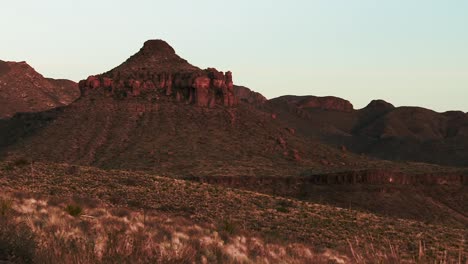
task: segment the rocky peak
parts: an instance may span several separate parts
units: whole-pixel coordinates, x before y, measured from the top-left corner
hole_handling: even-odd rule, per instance
[[[394,105],[383,100],[372,100],[365,108],[367,109],[378,110],[382,111],[385,110],[391,110],[395,108]]]
[[[144,44],[140,51],[140,53],[151,55],[159,54],[162,55],[173,55],[175,54],[175,50],[166,42],[162,40],[149,40],[144,43]]]
[[[202,70],[192,65],[177,55],[172,47],[163,40],[150,40],[145,42],[142,48],[125,62],[112,70],[103,74],[89,77],[85,80],[80,81],[79,85],[83,96],[95,91],[103,92],[120,98],[131,97],[144,97],[158,100],[162,97],[169,98],[179,102],[183,102],[203,107],[212,107],[219,105],[230,107],[238,104],[233,87],[232,72],[223,73],[213,68]]]

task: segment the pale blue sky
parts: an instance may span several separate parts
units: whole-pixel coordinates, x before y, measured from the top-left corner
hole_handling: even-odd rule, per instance
[[[334,95],[348,99],[358,108],[365,106],[372,99],[380,98],[398,105],[417,105],[441,111],[458,109],[468,112],[468,0],[291,0],[287,1],[241,0],[236,1],[212,0],[183,1],[179,0],[152,1],[148,0],[119,1],[103,0],[0,0],[0,60],[25,60],[45,76],[77,80],[111,69],[139,50],[145,40],[159,38],[168,41],[180,55],[193,64],[203,68],[212,66],[224,71],[233,70],[235,83],[247,86],[270,98],[286,94]]]

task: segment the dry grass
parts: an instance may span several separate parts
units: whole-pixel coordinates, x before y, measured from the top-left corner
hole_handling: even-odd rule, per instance
[[[14,198],[11,213],[7,218],[2,218],[0,244],[4,246],[0,251],[0,260],[10,260],[19,262],[50,263],[279,263],[327,263],[331,260],[349,259],[336,253],[314,253],[310,247],[300,243],[282,244],[267,243],[260,238],[244,235],[231,228],[219,228],[213,225],[199,225],[188,219],[163,215],[155,211],[141,212],[124,208],[112,208],[103,204],[96,208],[87,208],[85,213],[76,218],[63,210],[68,202],[50,204],[48,200],[29,197],[23,193],[23,198]],[[224,237],[220,234],[224,231]]]
[[[143,256],[150,257],[156,255],[166,262],[171,260],[162,259],[161,246],[173,243],[174,231],[185,234],[183,242],[185,254],[195,255],[199,257],[187,262],[202,260],[203,256],[212,262],[243,261],[237,257],[241,253],[247,256],[248,261],[262,262],[264,257],[271,262],[310,263],[310,259],[296,259],[306,253],[294,253],[295,246],[310,251],[312,258],[333,258],[337,256],[351,262],[372,263],[372,259],[378,258],[381,263],[410,262],[424,261],[454,263],[466,261],[468,250],[464,240],[467,236],[467,230],[412,221],[380,217],[371,214],[243,191],[161,177],[137,172],[105,171],[93,168],[81,167],[71,175],[69,165],[35,163],[33,178],[28,168],[16,168],[12,171],[0,170],[0,185],[4,187],[5,192],[16,193],[15,212],[23,215],[17,219],[34,219],[34,215],[41,216],[35,225],[29,224],[33,231],[42,230],[67,237],[71,232],[80,242],[66,240],[55,245],[56,238],[38,235],[39,251],[65,258],[64,254],[77,257],[75,253],[68,253],[67,248],[78,248],[83,259],[95,257],[98,241],[110,241],[102,250],[108,255],[129,259]],[[73,218],[63,209],[72,203],[83,208],[83,215]],[[31,209],[21,211],[18,206],[32,200],[27,197],[31,192],[35,198],[35,207],[30,204]],[[204,236],[217,243],[206,245],[199,243]],[[142,247],[147,244],[153,245],[145,253],[141,253]],[[136,262],[145,262],[149,259],[132,259]],[[177,255],[174,251],[166,257]],[[106,259],[97,259],[106,263]],[[52,244],[47,246],[44,241]]]

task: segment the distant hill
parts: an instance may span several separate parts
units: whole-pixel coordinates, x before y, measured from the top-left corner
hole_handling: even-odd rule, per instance
[[[25,62],[6,62],[0,60],[0,118],[8,118],[19,112],[38,112],[61,106],[68,105],[79,97],[80,93],[76,83],[68,80],[57,80],[45,78]]]
[[[439,113],[427,109],[416,107],[396,107],[382,100],[375,100],[363,109],[354,110],[351,104],[343,99],[331,97],[322,98],[312,97],[283,96],[268,101],[266,108],[271,112],[277,113],[279,119],[298,130],[301,135],[321,140],[337,147],[343,147],[358,154],[364,154],[383,159],[399,161],[414,161],[464,167],[468,167],[468,113],[454,111]]]

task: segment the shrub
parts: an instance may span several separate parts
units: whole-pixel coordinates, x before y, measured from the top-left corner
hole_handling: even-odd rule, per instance
[[[285,207],[280,206],[276,208],[277,212],[286,213],[290,212],[289,211],[289,209]]]
[[[12,202],[13,201],[1,198],[0,199],[0,216],[4,217],[5,216],[8,214],[11,209],[12,205]]]
[[[13,161],[13,166],[18,167],[22,167],[30,164],[30,163],[27,159],[23,158],[18,158]]]
[[[232,220],[226,219],[220,224],[219,232],[223,240],[226,241],[230,238],[228,237],[231,236],[237,233],[238,231],[238,227]]]
[[[223,223],[223,230],[232,235],[236,233],[237,231],[237,227],[235,223],[230,220],[224,220]]]
[[[279,212],[283,213],[287,213],[291,210],[288,209],[291,207],[293,207],[294,204],[290,201],[286,200],[281,200],[277,202],[277,206],[276,210]]]
[[[81,207],[78,205],[68,205],[65,209],[65,211],[71,215],[71,216],[76,217],[80,217],[78,216],[82,215],[83,211],[82,207]]]
[[[12,163],[8,163],[4,165],[3,170],[7,171],[11,171],[14,170],[14,167]]]

